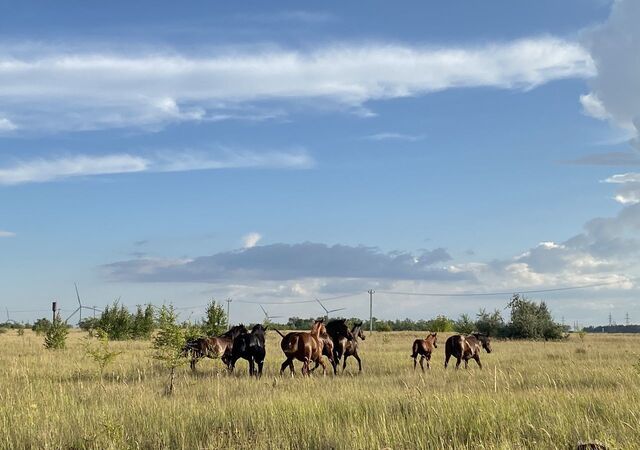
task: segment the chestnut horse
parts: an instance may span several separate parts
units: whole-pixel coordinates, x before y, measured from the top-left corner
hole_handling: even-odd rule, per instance
[[[191,356],[191,360],[190,364],[192,371],[196,371],[196,364],[199,359],[206,357],[213,359],[220,357],[225,365],[230,368],[231,351],[234,339],[240,335],[248,332],[245,326],[241,324],[233,327],[219,337],[202,337],[189,340],[182,349],[183,354]]]
[[[444,366],[446,370],[451,355],[458,359],[455,368],[458,369],[462,359],[465,364],[465,369],[468,368],[468,359],[474,359],[482,370],[482,366],[479,355],[483,347],[488,354],[492,351],[489,337],[484,334],[475,332],[467,336],[455,335],[448,338],[445,345],[445,362]]]
[[[413,358],[414,362],[413,366],[415,371],[417,363],[417,356],[420,355],[420,365],[423,372],[424,372],[424,362],[426,359],[427,365],[427,369],[430,369],[430,362],[432,353],[435,348],[437,348],[437,333],[429,333],[426,339],[416,339],[413,344],[412,349],[412,353],[411,357]]]
[[[282,363],[280,373],[282,375],[286,367],[289,367],[292,375],[294,374],[293,360],[296,359],[303,362],[302,375],[310,375],[310,363],[314,362],[322,366],[324,375],[326,375],[326,366],[322,358],[326,340],[328,338],[323,320],[316,320],[313,325],[310,332],[291,332],[286,335],[282,335],[280,331],[276,330],[283,338],[281,342],[281,347],[287,359]]]

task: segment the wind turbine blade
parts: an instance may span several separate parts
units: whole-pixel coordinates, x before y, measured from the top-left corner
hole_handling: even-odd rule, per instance
[[[263,306],[259,304],[260,307],[264,314],[267,319],[269,318],[267,311],[265,310]]]
[[[76,293],[77,297],[77,300],[80,306],[81,307],[82,307],[81,300],[79,295],[78,286],[77,288],[77,283],[74,283]]]
[[[344,310],[347,308],[336,308],[338,309],[334,309],[327,311],[330,312],[335,312]]]

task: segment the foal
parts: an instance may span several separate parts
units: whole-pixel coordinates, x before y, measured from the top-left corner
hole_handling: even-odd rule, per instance
[[[361,360],[358,354],[358,338],[365,340],[365,336],[362,329],[362,322],[354,325],[351,331],[353,338],[352,340],[347,340],[344,350],[343,367],[343,373],[346,367],[347,357],[352,356],[357,360],[359,367],[359,373],[362,372],[362,365]]]
[[[415,371],[417,362],[417,356],[420,355],[420,365],[423,372],[424,372],[424,361],[427,360],[427,369],[430,369],[430,362],[432,353],[435,348],[437,348],[437,333],[430,333],[425,339],[416,339],[413,344],[412,349],[412,353],[411,357],[413,358],[414,362],[413,366]]]

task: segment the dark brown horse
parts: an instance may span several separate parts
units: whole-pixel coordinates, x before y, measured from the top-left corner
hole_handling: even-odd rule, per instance
[[[229,365],[232,372],[238,359],[242,358],[247,360],[249,364],[249,376],[261,377],[264,361],[266,355],[265,340],[265,335],[267,328],[260,324],[255,324],[250,333],[241,334],[234,339]]]
[[[450,357],[454,356],[457,360],[455,368],[458,369],[462,359],[465,364],[465,369],[468,368],[468,359],[474,359],[482,370],[482,366],[479,355],[483,347],[488,354],[492,351],[490,342],[490,338],[486,335],[481,333],[473,333],[467,336],[455,335],[448,338],[445,345],[445,362],[444,367],[447,368]]]
[[[359,368],[359,372],[362,372],[362,365],[360,357],[358,354],[358,338],[365,340],[365,336],[362,327],[362,322],[354,325],[350,331],[350,332],[353,337],[351,340],[347,340],[346,343],[343,354],[343,371],[345,370],[348,356],[353,356],[357,360]]]
[[[289,367],[292,375],[294,374],[294,369],[293,360],[296,359],[303,362],[302,375],[310,375],[310,363],[314,362],[322,366],[324,375],[326,375],[326,366],[322,358],[325,341],[328,338],[323,320],[316,320],[313,325],[310,332],[292,332],[285,335],[276,330],[283,338],[281,342],[281,347],[287,359],[282,363],[280,372],[282,375],[286,367]]]
[[[241,324],[233,327],[219,337],[201,337],[190,340],[186,343],[182,350],[184,355],[188,355],[192,358],[190,364],[192,371],[196,371],[196,363],[202,358],[207,357],[212,359],[221,358],[225,365],[230,368],[231,353],[234,339],[240,335],[248,332],[245,326]]]
[[[426,339],[416,339],[413,344],[412,349],[412,357],[414,361],[413,368],[416,369],[418,355],[420,355],[420,365],[423,372],[424,372],[424,362],[426,359],[427,365],[427,369],[430,369],[430,362],[432,353],[435,348],[437,348],[437,333],[429,333]]]

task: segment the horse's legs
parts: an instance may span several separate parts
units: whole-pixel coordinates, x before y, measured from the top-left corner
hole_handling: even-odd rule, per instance
[[[424,371],[424,364],[425,356],[423,355],[421,355],[420,360],[420,364],[422,371],[423,373]]]
[[[248,359],[249,365],[249,375],[252,376],[255,374],[255,365],[253,357],[251,357]]]
[[[444,366],[445,370],[447,368],[449,360],[451,356],[451,354],[447,353],[446,354]]]
[[[322,356],[321,355],[317,362],[319,362],[323,369],[323,376],[326,376],[326,365],[322,358]]]
[[[346,353],[343,358],[343,364],[342,371],[344,372],[346,368],[348,355]]]
[[[468,369],[468,358],[465,358],[464,361],[464,365],[465,369]]]
[[[417,356],[413,356],[413,365],[414,371],[416,370],[417,362]]]
[[[459,369],[460,364],[461,364],[462,359],[463,358],[459,357],[458,356],[456,364],[455,369]]]
[[[477,354],[473,357],[474,359],[477,363],[480,369],[482,369],[482,365],[480,361],[479,355]]]
[[[427,369],[430,370],[430,363],[431,355],[429,354],[426,358],[427,365]]]
[[[282,376],[286,367],[289,366],[291,371],[292,376],[293,374],[293,363],[291,359],[289,358],[288,358],[282,363],[280,373],[281,377]]]
[[[192,372],[196,372],[196,364],[197,360],[196,358],[192,358],[190,362],[190,365]]]
[[[262,374],[263,366],[264,361],[262,360],[257,362],[258,370],[257,374],[256,375],[257,378],[261,378]]]
[[[357,360],[359,368],[359,373],[363,372],[362,371],[362,365],[361,360],[357,352],[356,351],[353,355],[356,360]]]

